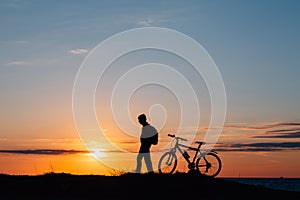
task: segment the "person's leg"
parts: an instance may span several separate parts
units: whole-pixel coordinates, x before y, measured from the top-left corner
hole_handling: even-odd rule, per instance
[[[151,172],[149,173],[153,172],[152,162],[151,159],[150,152],[148,153],[144,153],[144,158],[145,162],[148,172]]]
[[[153,172],[152,161],[151,162],[150,150],[151,144],[146,143],[146,144],[143,145],[143,153],[144,159],[148,173],[151,172]]]
[[[138,173],[142,172],[141,171],[142,163],[143,156],[143,153],[138,153],[137,158],[137,163],[135,172]]]
[[[147,149],[146,145],[143,143],[141,143],[138,155],[137,156],[137,161],[136,168],[135,172],[137,173],[141,173],[142,164],[142,160],[144,156],[144,153]]]

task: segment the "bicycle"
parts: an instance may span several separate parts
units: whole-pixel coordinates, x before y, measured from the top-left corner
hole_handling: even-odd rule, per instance
[[[173,174],[177,166],[177,159],[176,152],[178,151],[183,156],[185,160],[188,164],[188,169],[192,171],[197,171],[207,176],[212,177],[216,177],[220,172],[222,167],[222,163],[220,158],[217,152],[213,150],[205,154],[200,152],[200,147],[206,143],[199,141],[194,142],[198,145],[197,149],[191,146],[186,146],[178,141],[188,141],[187,139],[183,138],[170,134],[167,136],[174,138],[175,142],[175,146],[168,151],[164,153],[161,157],[158,163],[158,170],[160,174]],[[194,158],[190,159],[191,158],[187,151],[182,150],[181,147],[191,150],[195,151]]]

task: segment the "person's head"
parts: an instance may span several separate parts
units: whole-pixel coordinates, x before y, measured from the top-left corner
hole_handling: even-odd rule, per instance
[[[145,114],[140,114],[138,117],[138,119],[139,123],[143,125],[147,124],[147,119]]]

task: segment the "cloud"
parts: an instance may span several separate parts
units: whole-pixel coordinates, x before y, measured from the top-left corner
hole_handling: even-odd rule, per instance
[[[271,148],[269,147],[274,148],[300,148],[300,142],[282,142],[278,143],[272,142],[267,142],[263,143],[256,143],[240,144],[233,144],[232,147],[255,147],[259,148],[263,147],[264,148],[266,147]]]
[[[300,138],[300,123],[296,122],[280,122],[269,125],[269,129],[268,127],[265,132],[264,132],[260,135],[254,136],[251,138]]]
[[[168,24],[176,22],[174,20],[162,18],[164,16],[152,16],[146,19],[143,19],[136,22],[135,22],[138,26],[147,27],[156,25],[158,26],[162,26],[162,24]]]
[[[245,151],[249,152],[268,151],[275,151],[294,150],[300,150],[300,142],[278,142],[280,143],[272,142],[265,142],[261,143],[235,143],[231,144],[225,143],[218,145],[219,146],[213,150],[220,151],[241,151],[245,152]]]
[[[6,64],[9,65],[24,65],[31,64],[29,62],[21,61],[13,61]]]
[[[16,44],[28,44],[29,42],[25,40],[17,40],[12,43]]]
[[[3,150],[0,150],[0,153],[19,154],[24,154],[43,155],[58,155],[77,154],[88,154],[93,153],[96,151],[78,150],[74,150],[56,149],[26,149],[16,150],[8,149],[10,150],[5,149],[1,149]],[[118,150],[101,150],[101,152],[106,153],[124,153],[124,151]]]
[[[146,19],[148,20],[141,20],[136,23],[140,26],[141,26],[145,27],[150,26],[154,23],[154,20],[150,19]]]
[[[89,50],[78,48],[77,49],[69,50],[69,53],[76,54],[76,55],[88,53],[89,51]]]
[[[296,127],[298,128],[281,129],[277,129],[268,131],[265,133],[289,133],[297,131],[300,131],[300,128]]]
[[[272,134],[270,135],[263,135],[255,136],[252,138],[300,138],[300,131],[298,131],[290,132],[282,130],[278,130],[273,131],[268,131],[264,133],[267,134]],[[280,131],[282,132],[279,132]],[[277,134],[274,134],[275,133]]]
[[[16,1],[9,0],[2,0],[0,3],[0,7],[9,8],[21,8],[28,5],[30,3],[25,1],[21,1],[15,0]]]
[[[56,155],[73,154],[77,154],[84,153],[82,154],[90,153],[89,151],[77,150],[67,150],[55,149],[57,150],[49,149],[37,149],[35,150],[0,150],[0,153],[4,153],[19,154],[33,154],[38,155],[36,154],[43,155]]]
[[[247,125],[228,125],[223,127],[228,128],[241,129],[248,130],[253,130],[268,129],[281,127],[288,126],[300,126],[300,123],[298,122],[274,122],[276,123],[260,124],[251,126]]]
[[[298,122],[278,122],[273,125],[275,126],[300,126],[300,123]]]
[[[298,122],[274,122],[276,123],[262,124],[252,126],[244,125],[228,125],[223,128],[242,130],[250,130],[248,131],[255,130],[263,130],[259,133],[259,135],[252,136],[252,138],[300,138],[300,123]]]

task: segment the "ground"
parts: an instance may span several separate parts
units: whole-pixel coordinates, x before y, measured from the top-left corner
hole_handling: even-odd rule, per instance
[[[0,175],[0,196],[2,200],[24,199],[63,200],[112,199],[163,199],[161,198],[174,199],[237,199],[274,198],[278,199],[282,198],[291,200],[294,199],[300,200],[300,192],[293,192],[270,189],[262,186],[249,185],[228,181],[221,178],[213,178],[198,174],[176,173],[171,175],[151,174],[133,174],[129,173],[113,176],[91,175],[76,175],[61,173],[49,173],[44,175],[34,176],[22,176]]]

